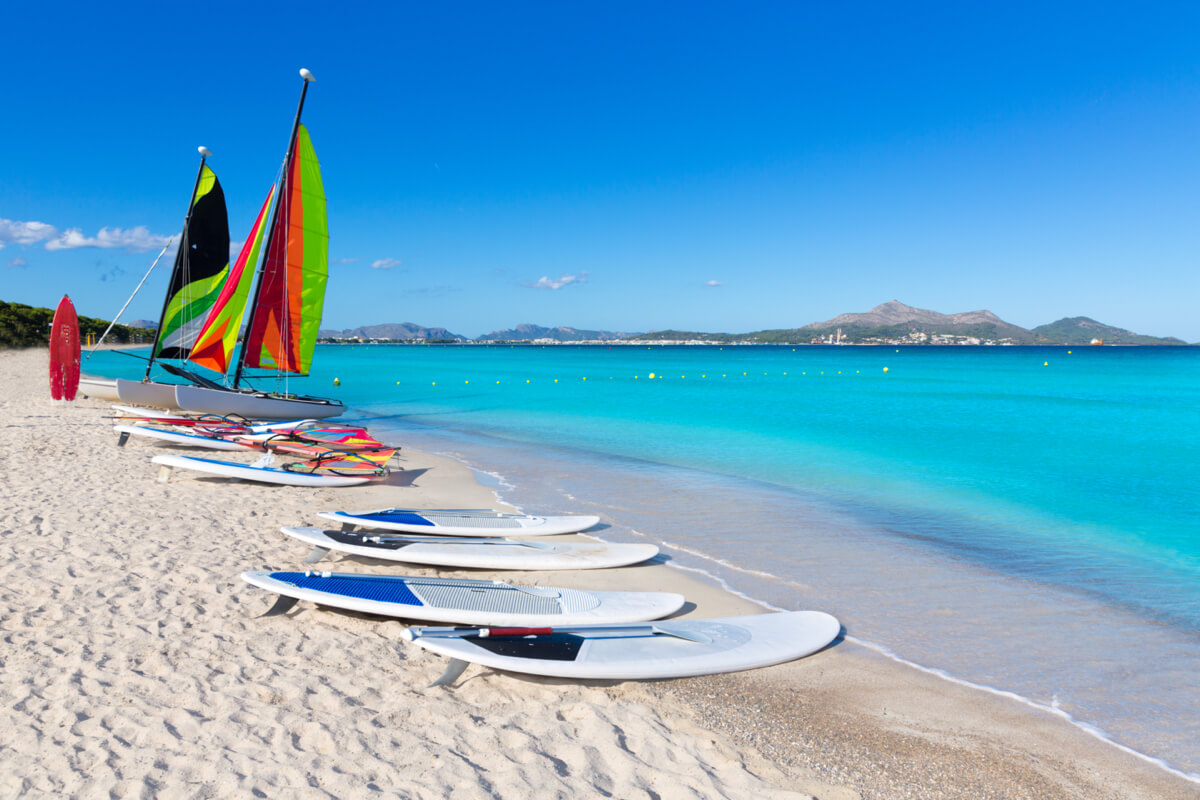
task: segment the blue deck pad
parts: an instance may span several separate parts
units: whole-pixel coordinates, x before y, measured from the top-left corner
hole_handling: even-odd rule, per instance
[[[349,515],[359,520],[380,522],[430,526],[434,526],[433,522],[415,513],[407,511],[386,511],[384,512],[372,513],[357,515]]]
[[[324,576],[307,574],[302,572],[272,572],[270,577],[280,581],[292,584],[300,588],[315,590],[346,597],[421,607],[425,605],[408,587],[402,579],[373,576],[352,577],[344,576]]]

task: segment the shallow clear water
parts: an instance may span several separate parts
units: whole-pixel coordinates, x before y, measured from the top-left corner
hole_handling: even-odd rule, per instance
[[[400,442],[451,453],[503,479],[509,499],[538,510],[596,512],[611,526],[599,535],[613,539],[643,538],[659,543],[677,566],[705,571],[736,590],[781,608],[817,607],[837,614],[850,634],[911,661],[1062,709],[1122,743],[1200,774],[1200,697],[1194,676],[1200,663],[1200,489],[1193,474],[1200,457],[1200,348],[512,347],[329,346],[313,359],[318,371],[300,385],[314,393],[334,393]],[[137,361],[100,353],[85,370],[137,376]]]

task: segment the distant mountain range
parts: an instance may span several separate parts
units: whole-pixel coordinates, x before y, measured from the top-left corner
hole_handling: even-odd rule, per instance
[[[350,339],[417,340],[470,341],[467,337],[453,333],[444,328],[429,328],[407,322],[373,325],[341,330],[323,329],[318,332],[319,338]]]
[[[453,333],[444,328],[430,328],[406,322],[366,326],[338,331],[329,329],[319,330],[319,337],[333,339],[382,340],[433,340],[470,342],[527,341],[546,340],[558,342],[609,341],[627,338],[638,334],[605,331],[583,330],[566,327],[548,328],[533,324],[521,324],[514,328],[484,334],[473,340],[467,337]]]
[[[707,333],[670,330],[641,335],[636,339],[644,341],[715,341],[725,343],[803,343],[833,340],[845,343],[1006,344],[1052,344],[1085,345],[1097,339],[1106,344],[1179,345],[1187,343],[1177,338],[1141,335],[1084,317],[1065,318],[1030,330],[1007,322],[988,310],[948,314],[912,307],[894,300],[862,313],[841,314],[827,321],[810,323],[799,328],[766,330],[741,334]]]
[[[566,327],[547,328],[533,324],[520,324],[516,328],[497,331],[479,336],[475,341],[518,341],[551,340],[561,342],[596,341],[611,341],[634,337],[640,334],[592,330],[583,330]]]
[[[739,334],[668,330],[645,333],[628,333],[523,324],[470,339],[440,327],[430,328],[407,322],[365,326],[342,330],[320,330],[321,338],[345,340],[520,342],[549,341],[566,343],[588,341],[708,342],[736,344],[795,344],[826,341],[849,343],[926,344],[1049,344],[1084,345],[1098,339],[1105,344],[1178,345],[1187,343],[1177,338],[1146,336],[1083,317],[1070,317],[1029,330],[1005,321],[987,310],[948,314],[912,307],[894,300],[862,313],[849,313],[790,329],[773,329]]]

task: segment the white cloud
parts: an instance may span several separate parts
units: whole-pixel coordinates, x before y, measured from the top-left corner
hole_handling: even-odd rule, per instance
[[[151,234],[144,225],[127,229],[102,227],[95,237],[86,237],[80,228],[69,229],[46,243],[45,248],[51,251],[89,247],[108,249],[121,248],[136,252],[143,252],[166,245],[169,237]]]
[[[399,259],[393,258],[384,258],[372,262],[370,266],[374,269],[391,269],[398,266],[403,262]]]
[[[563,274],[559,279],[552,279],[547,276],[543,276],[535,282],[524,284],[530,288],[557,290],[573,284],[581,284],[587,282],[589,273],[584,270],[577,275]]]
[[[354,263],[360,260],[359,258],[338,258],[340,259],[335,259],[333,263],[340,264],[349,264]]]
[[[720,281],[714,280],[708,280],[705,285],[711,287],[718,287],[724,285]]]
[[[8,266],[12,268],[22,268],[28,266],[28,262],[23,258],[18,256],[11,259],[7,262]]]
[[[37,242],[55,237],[59,233],[55,227],[45,223],[33,221],[23,222],[0,218],[0,249],[8,243],[15,243],[23,245],[33,244]]]

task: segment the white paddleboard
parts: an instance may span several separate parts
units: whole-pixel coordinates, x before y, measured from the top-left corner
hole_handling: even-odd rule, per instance
[[[169,455],[157,455],[151,461],[166,468],[181,468],[212,475],[281,485],[313,487],[343,487],[361,484],[373,480],[375,476],[347,476],[293,472],[269,466],[259,466],[187,456]],[[168,473],[162,473],[158,480],[165,483]]]
[[[448,628],[409,628],[401,634],[421,647],[460,662],[468,662],[503,670],[548,676],[581,679],[665,679],[754,669],[793,660],[816,652],[832,642],[840,633],[840,624],[832,615],[815,611],[795,611],[726,618],[664,621],[649,624],[618,626],[551,626],[570,629],[532,635],[481,634]],[[463,666],[452,664],[438,684],[452,682]]]
[[[116,432],[123,434],[118,444],[122,446],[129,435],[146,438],[177,445],[227,451],[246,451],[246,447],[222,438],[199,435],[182,431],[166,430],[139,425],[118,424],[113,426]]]
[[[318,516],[347,525],[408,532],[443,535],[491,537],[498,536],[537,536],[573,533],[592,527],[599,522],[599,517],[583,515],[565,516],[543,516],[512,514],[483,509],[415,509],[391,508],[357,512],[319,512]]]
[[[396,577],[349,573],[252,571],[241,574],[248,583],[291,599],[278,603],[268,614],[283,613],[298,599],[357,612],[402,618],[473,625],[529,625],[611,623],[656,619],[677,611],[685,601],[680,594],[651,592],[608,592],[514,585],[499,581],[413,577]]]
[[[305,563],[315,563],[331,551],[416,564],[462,568],[516,570],[562,570],[610,568],[636,564],[656,556],[658,548],[651,544],[587,542],[548,542],[501,538],[446,537],[329,530],[307,527],[282,527],[284,533],[315,548]]]

